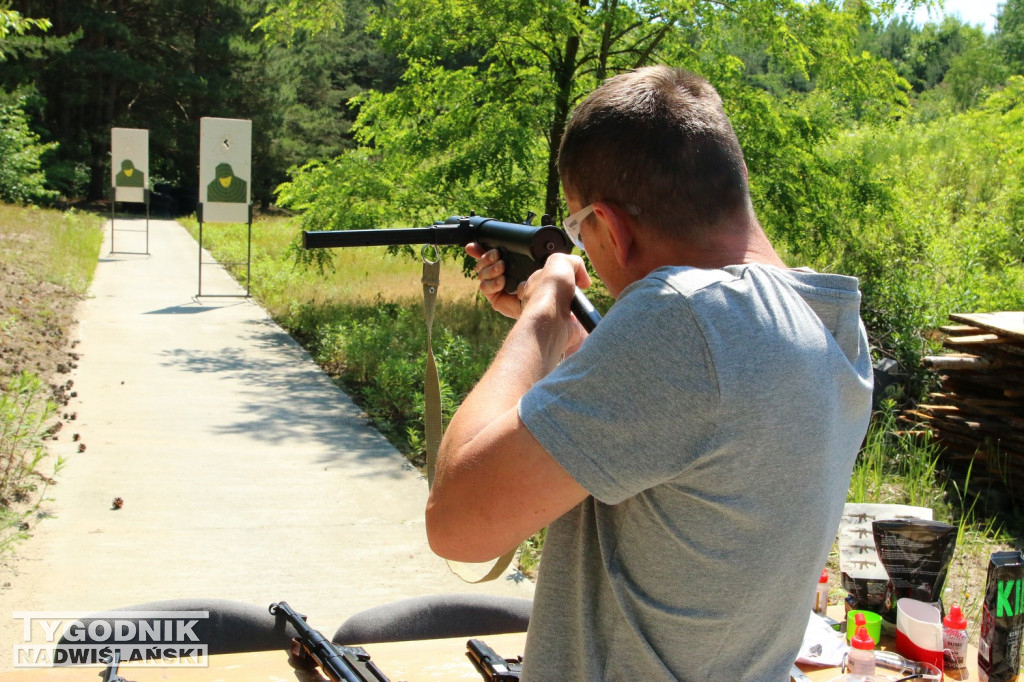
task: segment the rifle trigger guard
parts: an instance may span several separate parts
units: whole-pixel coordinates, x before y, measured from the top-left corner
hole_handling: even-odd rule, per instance
[[[440,261],[440,253],[437,245],[431,244],[424,244],[421,248],[421,257],[425,263],[433,265]],[[427,254],[428,247],[433,249],[433,259],[429,258]]]

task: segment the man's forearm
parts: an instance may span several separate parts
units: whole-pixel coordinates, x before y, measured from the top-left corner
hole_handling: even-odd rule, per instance
[[[499,415],[516,408],[519,400],[535,383],[545,376],[557,365],[562,353],[562,338],[551,326],[561,323],[540,314],[524,314],[513,327],[491,365],[478,383],[463,402],[447,429],[441,448],[442,453],[457,449],[469,441]]]
[[[517,403],[523,394],[558,363],[565,334],[539,314],[525,314],[514,326],[490,368],[459,409],[442,441],[426,512],[428,540],[436,553],[447,558],[475,562],[492,559],[511,549],[582,500],[587,494],[527,430],[517,413]],[[554,325],[565,322],[554,318]]]

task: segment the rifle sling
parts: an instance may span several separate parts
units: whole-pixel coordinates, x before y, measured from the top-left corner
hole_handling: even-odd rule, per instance
[[[430,260],[427,256],[427,245],[421,251],[423,266],[422,280],[424,297],[424,310],[427,329],[426,368],[424,390],[424,417],[427,478],[429,487],[433,485],[437,458],[443,432],[441,395],[439,377],[432,348],[432,330],[440,272],[440,256],[435,246],[434,250],[435,260]],[[513,549],[497,559],[486,574],[481,577],[473,575],[469,568],[469,564],[446,560],[450,570],[463,581],[470,583],[479,583],[493,580],[503,574],[514,558],[517,549]]]

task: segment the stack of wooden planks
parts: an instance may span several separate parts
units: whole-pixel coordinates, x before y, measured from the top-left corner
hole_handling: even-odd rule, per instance
[[[940,390],[930,395],[928,401],[905,415],[930,429],[945,449],[945,457],[950,464],[965,466],[972,461],[972,482],[1001,484],[1011,491],[1021,490],[1024,485],[1024,312],[1000,312],[996,313],[954,314],[949,317],[955,324],[940,328],[945,335],[943,345],[950,353],[925,358],[924,363],[939,374]]]

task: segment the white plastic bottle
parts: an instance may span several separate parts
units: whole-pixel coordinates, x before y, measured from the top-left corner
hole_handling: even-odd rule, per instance
[[[813,612],[822,616],[826,615],[828,603],[829,576],[826,567],[820,575],[816,590]]]
[[[847,659],[847,674],[868,676],[876,674],[876,661],[874,651],[875,642],[868,633],[866,627],[860,627],[850,642],[850,648]]]

